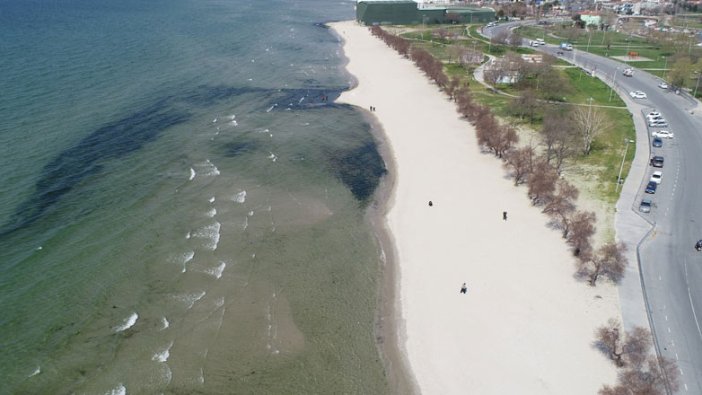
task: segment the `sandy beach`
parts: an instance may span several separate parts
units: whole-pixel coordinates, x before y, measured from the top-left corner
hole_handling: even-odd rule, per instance
[[[616,288],[607,284],[592,288],[574,279],[574,260],[559,233],[547,227],[548,218],[530,204],[524,187],[515,189],[496,158],[480,152],[472,125],[459,118],[453,103],[408,60],[403,58],[355,22],[343,22],[330,25],[344,41],[343,50],[349,61],[347,69],[359,82],[354,89],[343,94],[338,100],[368,110],[371,105],[377,109],[371,113],[382,127],[395,181],[387,210],[387,227],[394,242],[395,272],[399,288],[396,321],[400,349],[422,394],[594,394],[604,383],[611,384],[616,380],[616,369],[593,345],[595,328],[620,315]],[[458,292],[465,281],[468,288],[466,295]],[[507,211],[508,219],[503,221],[503,211]]]

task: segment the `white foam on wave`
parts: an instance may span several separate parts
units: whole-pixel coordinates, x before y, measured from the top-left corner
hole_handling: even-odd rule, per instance
[[[191,237],[191,233],[192,232],[188,231],[185,237],[185,239],[190,239]]]
[[[248,212],[248,216],[250,217],[254,215],[254,211],[253,210]]]
[[[152,356],[152,360],[164,363],[167,362],[168,359],[170,355],[170,350],[174,343],[175,342],[171,341],[166,348],[163,349],[157,352]]]
[[[223,297],[219,297],[215,302],[216,309],[217,308],[219,308],[223,306],[225,302],[225,298]]]
[[[212,122],[215,123],[216,123],[218,119],[216,118],[214,118]]]
[[[194,257],[195,253],[192,249],[179,255],[174,256],[171,261],[178,264],[182,266],[182,273],[186,272],[187,268],[187,263],[191,261]],[[191,236],[191,232],[187,232],[189,233],[184,237],[188,240]]]
[[[195,232],[194,236],[201,239],[205,240],[204,247],[212,251],[217,249],[220,238],[220,234],[221,224],[216,221],[213,224],[205,226],[199,229]]]
[[[121,383],[119,383],[116,387],[105,393],[105,395],[126,395],[127,393],[125,386]]]
[[[41,373],[41,367],[39,366],[37,366],[33,372],[27,376],[29,378],[37,375]]]
[[[267,112],[271,112],[274,108],[278,106],[277,102],[276,104],[274,104],[265,111]]]
[[[195,303],[201,299],[206,295],[206,291],[199,291],[197,292],[181,295],[176,296],[176,299],[185,303],[188,309],[192,308]]]
[[[136,312],[134,312],[128,317],[119,325],[113,328],[115,332],[121,332],[126,330],[134,326],[137,321],[139,316]]]
[[[215,196],[211,196],[213,197],[210,197],[208,201],[211,203],[214,203],[216,199]]]
[[[274,162],[278,161],[277,160],[277,156],[271,152],[269,152],[271,154],[268,157],[268,159],[270,159]]]
[[[196,175],[196,172],[195,171],[191,166],[190,170],[190,174],[189,179],[190,181],[194,179]]]
[[[225,261],[220,261],[220,263],[217,267],[206,270],[207,274],[211,275],[217,279],[221,278],[223,272],[227,265]]]
[[[218,168],[208,159],[204,161],[206,162],[199,163],[194,166],[198,169],[197,175],[198,174],[200,174],[204,176],[216,176],[220,175],[220,172]]]
[[[206,216],[210,218],[213,218],[217,213],[217,209],[213,207],[206,212]]]
[[[236,115],[234,114],[230,115],[227,117],[229,120],[234,120],[236,117]]]
[[[163,376],[164,378],[165,384],[168,385],[171,383],[172,379],[172,372],[168,365],[163,365],[163,366],[165,369]]]
[[[204,384],[205,381],[204,376],[203,368],[200,368],[200,370],[198,380],[200,384]]]
[[[248,226],[248,217],[245,217],[244,223],[243,225],[243,229],[246,230]]]
[[[162,328],[161,326],[160,330],[164,330],[168,328],[171,325],[165,316],[161,318]]]
[[[233,196],[232,200],[238,203],[244,203],[246,199],[247,192],[245,191],[246,190],[242,191]]]

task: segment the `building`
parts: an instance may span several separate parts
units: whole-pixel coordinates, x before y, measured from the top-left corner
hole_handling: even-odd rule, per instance
[[[356,6],[356,18],[359,23],[366,25],[411,25],[416,24],[483,23],[495,20],[495,11],[490,8],[477,8],[441,6],[435,4],[419,3],[409,0],[360,0]]]

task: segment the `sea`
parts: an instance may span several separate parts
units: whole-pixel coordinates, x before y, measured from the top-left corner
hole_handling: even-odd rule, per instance
[[[383,251],[367,213],[377,202],[377,188],[387,171],[370,124],[362,111],[333,101],[353,84],[339,40],[323,23],[354,18],[354,1],[291,0],[0,0],[0,394],[377,394],[389,391],[376,332]]]

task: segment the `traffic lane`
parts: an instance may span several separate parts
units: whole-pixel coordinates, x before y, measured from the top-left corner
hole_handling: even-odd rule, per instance
[[[658,342],[661,354],[677,362],[681,373],[680,377],[681,387],[694,390],[702,388],[696,377],[700,375],[700,365],[698,359],[702,352],[702,344],[697,339],[687,328],[696,323],[690,313],[690,304],[686,286],[680,286],[685,283],[684,271],[679,270],[679,260],[675,259],[679,254],[675,240],[675,236],[657,231],[652,237],[652,241],[641,247],[641,252],[651,258],[641,262],[644,267],[643,273],[648,299],[655,299],[657,303],[651,304],[650,315]]]

